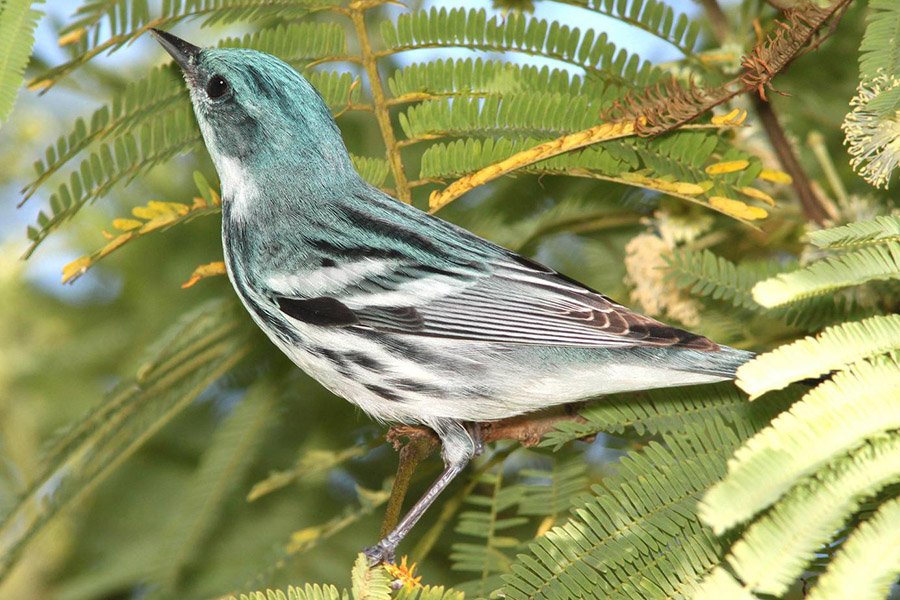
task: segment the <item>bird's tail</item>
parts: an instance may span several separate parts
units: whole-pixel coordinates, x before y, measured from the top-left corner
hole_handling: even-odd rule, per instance
[[[729,379],[734,379],[736,370],[755,356],[755,353],[726,346],[720,346],[719,351],[709,352],[698,351],[684,370]]]

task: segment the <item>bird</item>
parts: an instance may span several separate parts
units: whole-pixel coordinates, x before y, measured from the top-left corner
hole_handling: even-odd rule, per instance
[[[252,319],[284,354],[322,385],[380,422],[425,425],[435,432],[440,441],[444,471],[390,533],[364,551],[370,563],[393,562],[397,547],[436,498],[482,448],[478,424],[614,393],[730,380],[751,354],[639,314],[563,274],[403,202],[364,181],[355,169],[331,111],[315,88],[294,68],[272,55],[242,48],[200,48],[162,29],[150,31],[181,68],[205,145],[220,179],[222,203],[222,240],[227,276]]]

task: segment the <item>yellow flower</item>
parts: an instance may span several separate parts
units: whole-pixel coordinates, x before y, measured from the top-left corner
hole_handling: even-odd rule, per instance
[[[422,586],[421,582],[422,576],[415,576],[416,563],[407,566],[407,557],[403,556],[399,565],[395,564],[385,564],[384,567],[388,574],[392,577],[403,587],[410,587],[414,588]]]

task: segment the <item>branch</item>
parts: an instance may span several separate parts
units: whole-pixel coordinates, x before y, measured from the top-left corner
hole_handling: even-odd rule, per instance
[[[485,184],[499,177],[554,156],[596,144],[628,136],[655,137],[683,127],[713,108],[726,102],[741,94],[755,91],[765,100],[765,91],[772,79],[800,55],[815,48],[830,35],[851,0],[838,0],[833,4],[823,9],[807,1],[785,12],[783,21],[777,21],[768,37],[760,41],[742,61],[743,70],[739,76],[723,85],[714,87],[700,87],[691,82],[685,87],[672,78],[616,100],[604,116],[605,123],[543,143],[457,179],[443,190],[432,192],[429,201],[430,212],[435,212],[471,189]],[[818,219],[821,201],[807,194],[805,201]],[[794,186],[809,180],[802,176]]]
[[[396,195],[402,201],[408,204],[411,200],[411,193],[403,167],[399,149],[391,122],[388,104],[377,66],[377,55],[372,48],[367,29],[364,16],[367,9],[385,3],[377,1],[358,0],[351,3],[347,12],[354,26],[360,45],[361,59],[369,80],[374,106],[374,113],[379,126],[386,149],[386,156],[390,165],[395,184]]]
[[[820,225],[835,218],[825,201],[818,195],[812,186],[810,180],[795,154],[791,145],[770,102],[765,101],[759,96],[753,96],[755,108],[765,131],[784,171],[792,177],[792,185],[798,197],[805,216]]]
[[[760,94],[753,97],[754,106],[783,170],[791,176],[793,187],[806,217],[821,225],[829,218],[835,218],[828,206],[816,192],[793,150],[771,104]],[[716,0],[702,0],[706,12],[712,26],[713,33],[720,44],[724,42],[728,36],[728,27],[727,18]],[[787,10],[790,6],[779,6],[779,10]],[[834,6],[839,7],[840,3]]]

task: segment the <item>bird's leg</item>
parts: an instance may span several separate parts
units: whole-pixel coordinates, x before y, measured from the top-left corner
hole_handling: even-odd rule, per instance
[[[372,566],[385,562],[393,563],[397,546],[419,520],[434,501],[463,469],[482,446],[480,432],[477,424],[472,423],[464,425],[456,421],[447,420],[431,425],[442,441],[442,455],[445,466],[444,471],[400,521],[394,529],[375,545],[365,549],[364,552]]]
[[[474,445],[473,450],[473,457],[479,456],[484,453],[485,447],[480,424],[476,422],[466,422],[464,426]]]
[[[366,548],[364,552],[368,559],[370,566],[375,566],[382,563],[394,563],[396,547],[419,520],[434,501],[456,476],[461,472],[468,462],[468,457],[464,460],[454,463],[448,463],[440,476],[406,514],[392,531],[374,546]]]

